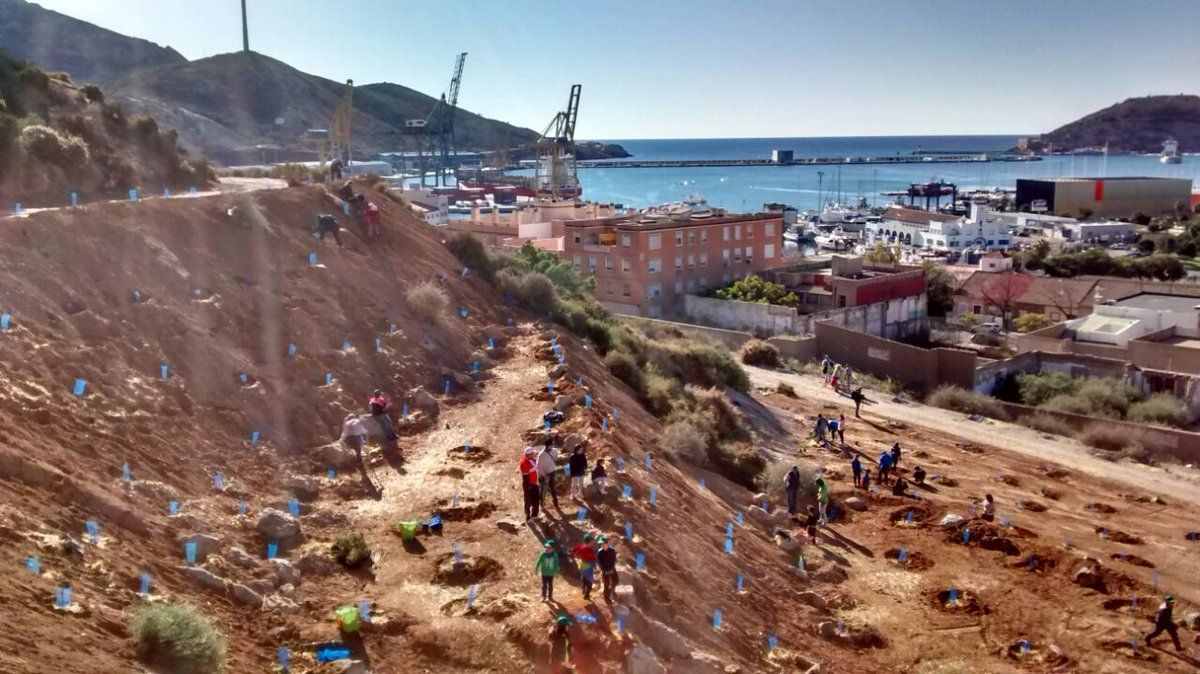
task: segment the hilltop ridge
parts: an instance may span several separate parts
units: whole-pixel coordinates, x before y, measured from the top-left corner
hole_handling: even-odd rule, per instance
[[[1085,116],[1041,136],[1041,145],[1053,144],[1055,150],[1108,147],[1110,152],[1156,153],[1162,151],[1162,143],[1169,138],[1176,138],[1181,152],[1200,152],[1200,96],[1179,94],[1130,98]]]

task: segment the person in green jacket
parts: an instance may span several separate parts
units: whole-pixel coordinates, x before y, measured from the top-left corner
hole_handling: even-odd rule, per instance
[[[821,526],[828,526],[827,515],[827,509],[829,501],[829,489],[823,478],[816,478],[815,483],[819,512],[819,522]]]
[[[554,577],[560,573],[560,560],[554,548],[554,539],[547,539],[544,544],[544,550],[540,555],[535,565],[535,570],[540,574],[542,583],[542,602],[553,601],[553,585]]]

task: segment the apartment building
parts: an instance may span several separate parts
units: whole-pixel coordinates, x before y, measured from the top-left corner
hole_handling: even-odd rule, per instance
[[[585,276],[595,276],[595,297],[613,313],[650,317],[667,317],[682,314],[683,296],[767,270],[783,263],[782,214],[726,214],[715,210],[705,214],[664,214],[642,213],[621,217],[565,221],[561,257],[572,264]]]

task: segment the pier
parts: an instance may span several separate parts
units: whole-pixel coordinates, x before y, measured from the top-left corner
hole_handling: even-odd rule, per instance
[[[958,163],[978,163],[1040,161],[1041,157],[1036,156],[980,153],[976,154],[901,155],[874,157],[821,157],[797,158],[785,161],[776,161],[768,158],[758,159],[708,159],[686,160],[581,160],[577,162],[578,169],[609,168],[655,168],[793,166],[889,164]]]

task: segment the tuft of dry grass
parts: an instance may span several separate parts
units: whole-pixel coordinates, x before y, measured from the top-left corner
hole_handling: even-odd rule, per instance
[[[418,317],[437,325],[443,324],[447,320],[450,303],[449,297],[443,289],[431,281],[423,281],[409,287],[406,291],[405,299],[407,307]]]

